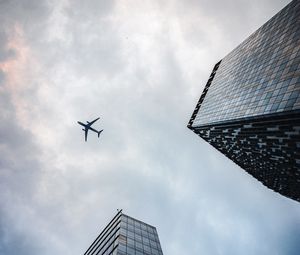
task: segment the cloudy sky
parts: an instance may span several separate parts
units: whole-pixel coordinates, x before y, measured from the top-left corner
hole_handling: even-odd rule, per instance
[[[127,214],[156,226],[165,255],[202,254],[264,254],[268,255],[299,254],[300,246],[300,204],[269,190],[185,127],[214,65],[242,41],[287,4],[289,0],[118,0],[64,0],[0,0],[0,254],[11,255],[61,254],[66,255],[82,254],[120,207]],[[91,120],[99,116],[101,120],[93,125],[98,129],[104,129],[100,139],[93,133],[89,134],[88,142],[84,143],[84,135],[77,121]]]

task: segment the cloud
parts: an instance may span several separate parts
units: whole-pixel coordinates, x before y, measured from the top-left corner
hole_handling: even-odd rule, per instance
[[[226,1],[165,1],[133,1],[28,1],[17,4],[13,1],[1,2],[0,63],[0,155],[1,195],[0,252],[7,254],[66,254],[83,253],[118,208],[123,208],[125,212],[157,227],[165,254],[281,254],[290,254],[299,248],[299,225],[299,204],[267,189],[185,127],[214,64],[287,2],[283,1],[246,2]],[[75,121],[90,120],[98,116],[102,117],[94,126],[104,130],[99,140],[94,134],[89,134],[88,143],[84,142],[83,133]]]

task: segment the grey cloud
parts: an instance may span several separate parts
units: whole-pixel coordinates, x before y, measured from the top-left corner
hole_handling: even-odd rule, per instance
[[[36,49],[39,53],[47,61],[44,61],[49,69],[49,72],[60,72],[55,68],[60,68],[58,64],[64,65],[66,61],[77,75],[84,77],[91,77],[99,73],[110,76],[116,75],[124,65],[120,48],[120,40],[118,32],[118,27],[115,27],[112,19],[110,15],[114,10],[115,5],[113,1],[71,1],[64,5],[57,11],[52,11],[59,13],[56,26],[63,31],[63,38],[55,38],[56,28],[49,20],[48,27],[53,34],[49,35],[42,33],[43,40],[36,41]],[[49,52],[42,51],[46,46]]]
[[[4,81],[5,77],[4,73],[0,70],[0,87]]]
[[[43,31],[42,27],[44,26],[48,16],[51,11],[50,7],[47,1],[30,0],[18,1],[13,0],[11,1],[0,1],[1,15],[0,19],[1,23],[1,31],[11,32],[11,29],[17,24],[22,25],[25,29],[27,33],[26,35],[29,40],[37,39]]]
[[[8,34],[3,31],[0,30],[0,63],[6,60],[7,59],[11,58],[15,56],[15,51],[12,49],[8,49],[7,46],[7,38]]]
[[[1,208],[0,212],[1,216],[0,227],[0,252],[3,254],[28,254],[39,253],[38,244],[32,240],[31,235],[27,235],[28,229],[24,229],[20,230],[21,226],[17,223],[19,220],[15,218],[20,213],[24,213],[23,208],[32,205],[32,198],[35,193],[36,181],[39,177],[40,165],[37,157],[38,153],[36,145],[32,142],[30,133],[26,131],[19,125],[14,115],[14,108],[11,104],[9,95],[2,92],[0,95],[0,106],[1,110],[0,127],[0,152],[1,156],[0,165],[0,173],[1,177],[0,186],[0,204]]]
[[[13,49],[9,49],[7,46],[7,38],[8,34],[0,27],[0,63],[12,58],[15,57],[15,52]],[[0,68],[0,85],[2,85],[4,83],[5,79],[5,73]]]
[[[14,231],[12,227],[12,224],[8,224],[8,222],[6,222],[2,221],[7,218],[5,217],[1,217],[0,226],[0,253],[3,254],[25,254],[23,255],[37,254],[42,251],[38,248],[38,244],[34,242],[31,238],[26,235],[26,232],[20,233]]]
[[[109,16],[115,6],[115,1],[105,0],[102,1],[90,0],[84,2],[77,0],[75,0],[68,4],[67,8],[66,6],[66,11],[75,22],[89,22],[92,20],[96,20],[100,18]]]
[[[37,59],[37,69],[22,97],[33,109],[28,115],[32,123],[36,123],[40,129],[29,130],[17,117],[10,92],[2,92],[0,104],[1,114],[0,130],[1,152],[1,200],[3,220],[1,236],[9,236],[9,241],[0,244],[7,254],[14,254],[16,250],[11,246],[13,241],[19,242],[18,254],[82,254],[119,207],[127,213],[157,227],[165,254],[270,254],[289,254],[299,249],[299,242],[295,236],[299,236],[299,205],[270,191],[186,128],[187,122],[216,59],[221,58],[251,30],[253,14],[246,10],[256,10],[255,3],[226,1],[214,2],[203,1],[186,3],[171,1],[165,4],[145,2],[146,8],[136,2],[127,6],[128,14],[117,1],[73,1],[64,6],[46,3],[14,7],[13,2],[5,2],[6,20],[16,20],[22,24],[28,45]],[[88,143],[84,142],[82,132],[75,122],[93,119],[100,114],[101,120],[94,127],[104,129],[100,139],[90,133]],[[219,48],[215,53],[210,45],[215,39],[214,35],[207,32],[208,27],[198,25],[198,10],[206,24],[214,23],[221,32],[215,46]],[[139,24],[140,12],[147,17],[142,21],[154,22],[158,27]],[[265,10],[279,6],[282,2],[265,1]],[[250,22],[241,25],[242,15]],[[176,24],[181,27],[182,33],[176,29]],[[5,31],[3,38],[4,46],[7,35]],[[223,47],[223,39],[230,42]],[[240,14],[234,13],[242,7]]]
[[[26,31],[26,39],[29,41],[35,40],[39,40],[42,29],[45,25],[47,17],[50,12],[46,1],[36,1],[32,0],[18,1],[5,1],[0,1],[0,8],[1,12],[0,19],[0,64],[10,59],[14,59],[17,54],[15,50],[8,44],[14,37],[19,25]],[[5,82],[6,76],[2,69],[0,72],[0,84]]]
[[[258,1],[252,2],[244,0],[240,1],[230,0],[223,1],[215,0],[203,0],[197,1],[193,0],[189,0],[184,2],[178,1],[176,5],[176,12],[182,21],[182,25],[185,32],[185,39],[193,43],[196,47],[200,47],[204,40],[215,46],[216,40],[221,40],[217,48],[211,49],[213,55],[215,52],[219,54],[214,61],[216,62],[240,43],[259,27],[286,5],[289,1],[282,0],[270,1],[272,0],[267,0],[262,3]],[[210,37],[201,37],[200,34],[207,34],[210,30],[215,34],[209,33]],[[205,27],[203,27],[198,23],[206,20]],[[192,19],[188,18],[190,14],[197,18]],[[205,17],[205,19],[200,18]]]

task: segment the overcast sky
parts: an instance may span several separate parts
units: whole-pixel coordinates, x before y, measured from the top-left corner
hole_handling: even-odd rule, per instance
[[[287,4],[289,0],[118,0],[68,0],[0,0],[0,254],[11,255],[67,255],[82,254],[120,207],[126,214],[156,226],[165,255],[202,254],[233,254],[262,255],[300,254],[300,204],[268,189],[189,130],[186,126],[214,65],[218,61]],[[104,129],[99,140],[94,132],[89,134],[88,143],[84,143],[84,133],[76,122],[95,119],[98,115],[102,119],[94,124],[95,129]]]

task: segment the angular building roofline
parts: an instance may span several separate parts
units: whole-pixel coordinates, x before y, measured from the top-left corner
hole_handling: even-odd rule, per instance
[[[99,240],[105,235],[112,225],[114,225],[114,224],[122,214],[122,209],[117,212],[117,213],[113,218],[106,226],[96,238],[92,244],[89,247],[84,254],[85,255],[92,254],[90,253],[94,251],[93,250],[98,244]]]
[[[218,69],[220,65],[222,60],[221,60],[217,63],[216,63],[210,76],[200,97],[200,98],[196,105],[195,110],[194,110],[187,126],[188,128],[192,129],[192,127],[194,120],[196,117],[203,101],[213,80],[217,70]]]

